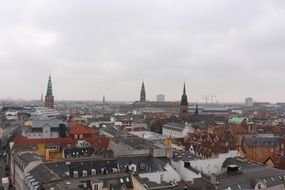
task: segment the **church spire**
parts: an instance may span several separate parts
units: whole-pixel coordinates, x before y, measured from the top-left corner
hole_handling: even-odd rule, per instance
[[[188,101],[186,93],[185,81],[184,83],[183,90],[182,98],[181,96],[180,111],[180,120],[186,122],[187,122],[189,118],[188,117]]]
[[[54,108],[54,98],[52,88],[51,74],[49,74],[47,89],[46,95],[45,98],[45,106],[52,109]]]
[[[181,106],[188,106],[188,102],[187,98],[186,91],[185,83],[184,82],[183,93],[181,99]]]
[[[51,75],[49,75],[48,83],[46,96],[53,96],[52,87]]]
[[[146,102],[146,94],[145,89],[144,82],[143,80],[142,84],[140,96],[140,102]]]
[[[198,104],[196,101],[195,115],[199,115],[199,111]]]

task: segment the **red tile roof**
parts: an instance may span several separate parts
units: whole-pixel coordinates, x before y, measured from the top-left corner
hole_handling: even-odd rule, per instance
[[[85,140],[91,144],[95,144],[100,146],[102,148],[107,148],[109,144],[110,140],[111,139],[106,137],[103,137],[99,138],[85,138]]]
[[[69,122],[70,130],[69,129],[69,134],[73,135],[77,135],[82,134],[82,135],[87,134],[91,134],[95,133],[95,130],[92,130],[88,129],[81,124],[77,122],[72,120],[72,121]]]
[[[95,144],[102,148],[107,148],[109,144],[110,139],[105,137],[95,138],[76,139],[72,138],[52,138],[34,139],[28,139],[25,137],[19,136],[14,139],[14,143],[17,144],[28,145],[47,144],[57,143],[64,146],[68,144],[73,144],[80,140],[85,140],[91,144]]]
[[[32,145],[41,144],[58,143],[62,145],[71,144],[75,143],[76,141],[72,138],[50,138],[34,139],[28,139],[25,137],[24,137],[19,136],[14,139],[14,143],[17,144]]]

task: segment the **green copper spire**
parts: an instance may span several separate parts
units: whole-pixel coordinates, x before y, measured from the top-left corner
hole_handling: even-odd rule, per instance
[[[51,75],[49,75],[48,83],[46,96],[53,96],[52,88]]]

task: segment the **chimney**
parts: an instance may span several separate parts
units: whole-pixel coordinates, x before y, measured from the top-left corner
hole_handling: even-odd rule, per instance
[[[216,178],[215,174],[211,174],[210,180],[213,185],[216,185],[216,181],[217,183]]]

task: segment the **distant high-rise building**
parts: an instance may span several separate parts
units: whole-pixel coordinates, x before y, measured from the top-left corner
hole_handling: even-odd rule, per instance
[[[199,112],[198,103],[196,103],[195,114],[195,115],[199,115]]]
[[[105,95],[103,95],[103,103],[105,103]]]
[[[43,99],[43,93],[41,93],[41,102],[45,101]]]
[[[140,96],[140,102],[146,102],[146,95],[144,83],[143,81],[142,84]]]
[[[54,108],[54,98],[52,88],[51,75],[49,75],[48,83],[47,88],[47,90],[45,98],[45,106],[52,109]]]
[[[184,121],[184,122],[188,121],[189,117],[188,119],[188,101],[186,93],[185,82],[184,84],[183,93],[181,98],[180,109],[180,120]]]
[[[253,105],[253,98],[249,97],[247,98],[245,98],[245,106],[248,107],[252,107]]]
[[[165,95],[161,94],[157,95],[157,101],[160,102],[164,102],[165,100]]]

